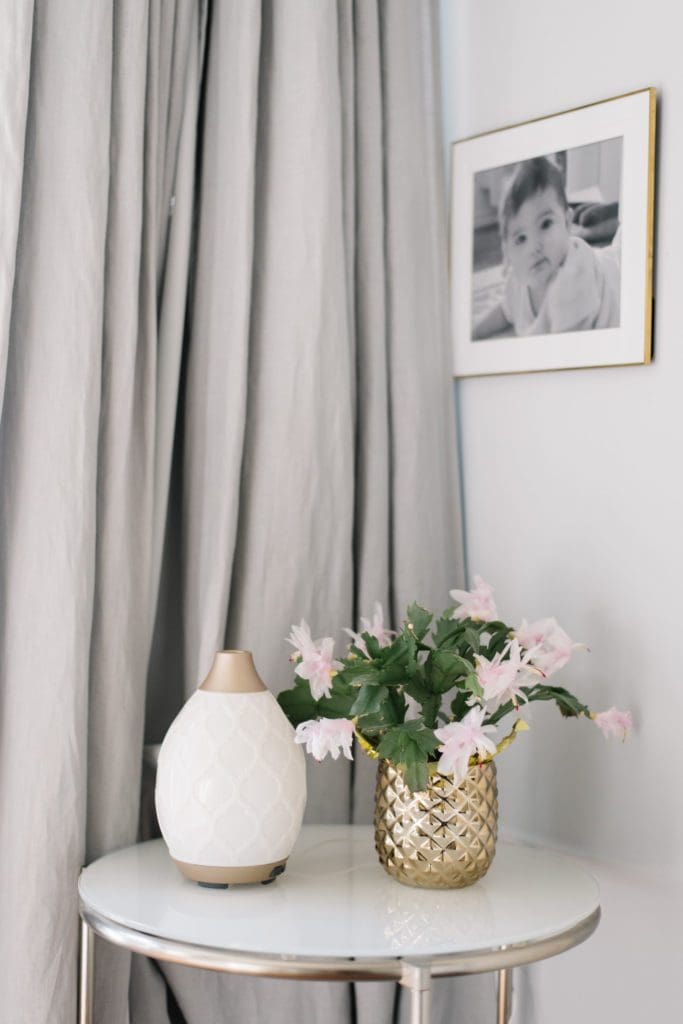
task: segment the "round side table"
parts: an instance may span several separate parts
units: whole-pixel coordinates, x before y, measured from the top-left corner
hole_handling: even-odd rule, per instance
[[[396,980],[411,991],[411,1024],[428,1024],[432,977],[499,971],[497,1024],[505,1024],[510,1014],[510,968],[561,953],[586,939],[596,929],[600,915],[598,885],[592,876],[573,859],[548,850],[501,842],[488,874],[476,884],[463,890],[429,890],[406,887],[389,878],[377,861],[370,826],[304,826],[285,872],[272,886],[248,885],[222,890],[203,889],[181,877],[161,840],[154,840],[111,853],[83,869],[79,881],[79,907],[82,920],[79,1024],[92,1024],[93,932],[112,943],[156,959],[236,974],[314,980]]]

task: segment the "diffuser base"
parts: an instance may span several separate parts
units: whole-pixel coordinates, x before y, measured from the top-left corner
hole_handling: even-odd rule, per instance
[[[264,883],[274,881],[276,877],[284,872],[287,859],[266,864],[236,867],[199,865],[182,862],[173,858],[176,865],[185,877],[206,887],[217,888],[235,884]]]

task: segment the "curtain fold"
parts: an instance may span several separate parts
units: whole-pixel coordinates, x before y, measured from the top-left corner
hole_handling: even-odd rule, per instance
[[[10,321],[3,325],[7,364],[0,444],[1,627],[2,717],[0,724],[0,895],[4,924],[0,938],[0,990],[7,1021],[47,1021],[55,1011],[65,1020],[76,1011],[73,972],[77,948],[75,885],[85,846],[89,642],[93,611],[96,522],[97,440],[100,405],[101,347],[106,226],[111,72],[111,7],[96,11],[73,2],[36,6],[32,23],[30,79]],[[27,55],[19,50],[10,54],[10,67]],[[12,135],[21,136],[21,121],[13,120]]]
[[[2,229],[0,236],[0,422],[2,417],[9,346],[9,334],[21,203],[25,140],[28,106],[34,0],[1,0],[0,15],[3,31],[0,35],[0,109],[6,112],[0,139],[0,164],[3,174],[3,186],[0,190],[0,222]]]
[[[255,192],[261,39],[261,3],[230,0],[213,8],[207,57],[206,84],[199,190],[197,247],[185,400],[182,507],[184,520],[183,596],[186,696],[190,694],[211,665],[214,652],[223,646],[238,522],[240,485],[245,439],[254,253]]]

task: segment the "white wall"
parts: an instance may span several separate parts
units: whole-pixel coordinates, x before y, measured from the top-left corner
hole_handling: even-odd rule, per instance
[[[558,678],[598,710],[614,704],[632,709],[637,727],[629,744],[607,743],[589,722],[564,722],[553,708],[535,705],[533,727],[499,763],[503,827],[509,833],[574,853],[591,862],[603,892],[603,920],[593,938],[574,951],[529,969],[519,980],[515,1020],[528,1024],[641,1024],[657,1013],[666,1021],[683,1019],[683,688],[683,409],[683,16],[670,0],[628,5],[616,0],[578,0],[572,3],[537,0],[441,0],[445,146],[462,137],[651,86],[658,89],[655,360],[650,366],[583,370],[469,379],[457,383],[468,567],[495,585],[500,611],[509,620],[554,614],[573,637],[590,644]]]

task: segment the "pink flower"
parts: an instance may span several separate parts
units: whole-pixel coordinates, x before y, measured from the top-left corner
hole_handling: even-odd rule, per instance
[[[389,645],[396,633],[386,628],[384,622],[383,610],[380,602],[375,602],[372,620],[361,616],[359,632],[355,632],[346,626],[344,630],[352,639],[353,644],[366,658],[371,659],[366,644],[361,634],[367,633],[377,639],[380,647],[385,647]]]
[[[605,737],[609,738],[613,736],[619,737],[624,741],[628,736],[632,727],[632,716],[630,711],[620,711],[614,706],[606,711],[597,713],[592,716],[595,723],[600,729]]]
[[[295,673],[304,679],[308,680],[312,694],[315,700],[330,696],[333,674],[344,668],[342,664],[332,658],[334,642],[332,638],[324,638],[313,642],[308,624],[302,619],[300,626],[293,626],[290,636],[286,639],[295,649],[295,656],[301,658],[295,669]]]
[[[514,638],[504,649],[490,660],[480,655],[475,656],[477,678],[484,692],[483,699],[489,710],[494,710],[510,699],[516,704],[526,699],[521,690],[522,685],[529,685],[532,672],[528,667],[531,651],[522,658],[518,641]]]
[[[482,725],[485,710],[480,707],[473,707],[460,722],[452,722],[435,731],[435,735],[443,744],[438,748],[442,755],[438,763],[438,770],[443,774],[453,774],[455,784],[458,785],[466,777],[470,758],[476,753],[481,761],[487,754],[496,755],[496,745],[486,734],[495,732],[495,726]]]
[[[384,622],[383,608],[380,602],[375,601],[372,620],[361,616],[361,632],[366,632],[377,639],[381,648],[390,645],[392,638],[396,635],[395,631],[389,629],[385,627]]]
[[[295,733],[295,744],[306,744],[306,751],[314,757],[317,761],[321,761],[329,752],[336,761],[341,751],[347,759],[353,760],[351,747],[354,731],[353,721],[346,719],[332,719],[322,718],[318,720],[311,720],[300,723],[297,727]]]
[[[567,633],[560,627],[555,618],[550,617],[529,624],[524,620],[515,635],[522,647],[526,649],[530,654],[531,663],[542,672],[545,677],[549,677],[567,664],[573,649],[586,647],[584,644],[573,643]]]
[[[460,604],[453,614],[453,619],[462,620],[469,618],[475,621],[489,622],[497,619],[498,615],[493,598],[494,589],[479,576],[474,575],[474,587],[471,591],[451,590],[449,595]]]

